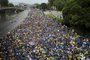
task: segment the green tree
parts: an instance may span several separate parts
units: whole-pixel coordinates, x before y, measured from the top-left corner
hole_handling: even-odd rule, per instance
[[[67,1],[68,0],[49,0],[49,6],[52,7],[52,6],[56,7],[56,9],[61,11],[65,5]]]
[[[72,26],[81,30],[85,30],[83,31],[88,30],[89,32],[90,28],[90,0],[70,0],[66,5],[63,10],[64,23],[69,26]]]
[[[48,0],[49,2],[49,6],[53,6],[54,4],[52,3],[56,0]]]
[[[13,7],[15,6],[11,3],[9,3],[8,5],[9,7]]]
[[[0,4],[3,8],[4,7],[8,6],[8,2],[9,4],[8,0],[0,0]]]
[[[40,8],[40,4],[37,3],[33,5],[37,6],[36,7],[36,8]]]
[[[61,11],[62,10],[64,6],[64,2],[60,0],[55,0],[53,3],[56,8],[56,9]]]
[[[40,6],[40,7],[42,10],[46,10],[47,8],[47,4],[46,3],[42,3]]]
[[[49,4],[48,2],[48,9],[49,9],[53,8],[51,7],[54,6],[54,1],[56,0],[48,0]]]

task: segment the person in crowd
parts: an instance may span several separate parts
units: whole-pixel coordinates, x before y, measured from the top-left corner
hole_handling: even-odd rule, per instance
[[[0,49],[1,47],[0,54],[0,60],[87,60],[85,59],[89,60],[90,58],[90,42],[88,38],[84,38],[76,33],[74,30],[75,29],[68,29],[68,27],[64,25],[60,24],[59,24],[46,16],[47,15],[44,15],[42,11],[35,9],[33,9],[28,13],[28,17],[24,20],[22,24],[17,27],[17,28],[12,31],[7,33],[7,35],[3,38],[2,39],[0,43]]]

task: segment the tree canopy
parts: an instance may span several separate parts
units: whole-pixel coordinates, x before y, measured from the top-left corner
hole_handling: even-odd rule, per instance
[[[11,3],[9,3],[8,5],[9,7],[13,7],[15,6]]]
[[[40,6],[40,7],[42,10],[46,10],[47,8],[47,4],[46,3],[42,3]]]
[[[63,19],[64,17],[63,21],[65,25],[66,24],[68,26],[74,27],[81,30],[85,30],[88,31],[86,30],[90,31],[90,0],[49,0],[49,4],[51,8],[52,6],[56,7],[56,9],[63,12]]]
[[[68,2],[66,6],[65,6],[63,10],[64,22],[66,25],[72,26],[76,27],[81,30],[88,30],[89,32],[90,28],[90,0],[73,0],[69,2]]]
[[[8,6],[9,1],[7,0],[0,0],[0,5],[3,7]]]
[[[52,6],[56,7],[56,9],[61,11],[65,5],[65,4],[67,0],[49,0],[49,6],[52,7]]]
[[[54,5],[54,1],[56,0],[47,0],[49,1],[49,5],[50,7]]]

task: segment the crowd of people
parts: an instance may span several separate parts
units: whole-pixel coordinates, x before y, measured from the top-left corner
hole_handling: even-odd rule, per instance
[[[36,9],[32,9],[28,14],[27,18],[24,20],[22,24],[20,24],[17,28],[12,31],[7,33],[7,35],[0,40],[1,41],[0,44],[0,60],[90,60],[90,41],[87,37],[86,39],[83,37],[77,34],[74,30],[75,29],[68,29],[67,26],[63,25],[60,23],[54,22],[56,21],[49,18],[41,11]]]

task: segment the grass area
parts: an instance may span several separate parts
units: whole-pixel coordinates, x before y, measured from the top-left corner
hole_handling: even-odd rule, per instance
[[[50,13],[46,15],[48,16],[48,17],[58,22],[59,24],[59,22],[62,23],[63,23],[63,19],[61,19],[57,17]]]

